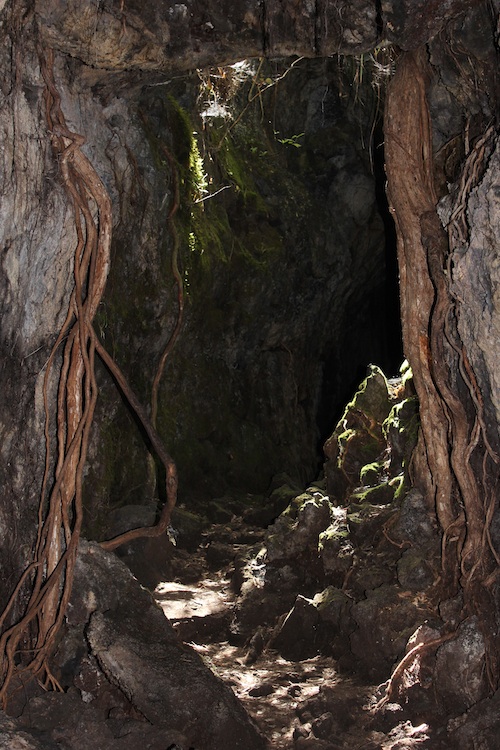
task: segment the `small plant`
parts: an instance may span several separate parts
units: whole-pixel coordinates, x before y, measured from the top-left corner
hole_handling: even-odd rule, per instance
[[[299,139],[304,137],[305,133],[296,134],[290,137],[279,138],[279,131],[274,131],[275,136],[277,141],[283,145],[292,146],[296,148],[300,148],[304,144],[299,143]]]

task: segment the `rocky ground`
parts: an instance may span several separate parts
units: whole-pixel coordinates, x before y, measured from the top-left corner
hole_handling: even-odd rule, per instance
[[[409,380],[390,383],[373,367],[324,448],[327,459],[322,477],[305,489],[296,487],[284,476],[276,477],[266,497],[223,497],[211,501],[202,515],[180,506],[175,512],[170,537],[136,540],[118,550],[120,557],[84,540],[80,542],[73,593],[52,669],[62,692],[44,692],[36,682],[25,683],[21,671],[0,724],[0,748],[21,749],[176,750],[302,750],[397,750],[420,747],[430,750],[495,750],[498,746],[500,692],[490,695],[484,668],[484,643],[475,619],[464,617],[459,597],[443,599],[439,571],[439,538],[423,497],[408,482],[408,465],[418,430],[418,411]],[[149,525],[154,508],[127,507],[110,519],[109,535],[140,524]]]
[[[193,581],[192,570],[183,581],[160,583],[155,592],[157,600],[181,637],[200,654],[207,665],[229,685],[276,750],[311,748],[335,750],[421,747],[432,731],[424,721],[416,727],[403,713],[401,708],[391,704],[387,714],[374,714],[373,709],[384,689],[341,671],[337,659],[320,653],[298,660],[284,658],[275,648],[265,646],[269,635],[264,627],[257,626],[255,632],[244,641],[232,632],[237,601],[228,568],[223,573],[210,571],[202,554],[211,548],[209,542],[196,556],[196,562],[203,573],[199,580]],[[220,529],[214,526],[206,536],[206,540],[220,538],[221,532],[234,536],[234,555],[240,555],[245,546],[237,541],[241,529],[228,527]]]

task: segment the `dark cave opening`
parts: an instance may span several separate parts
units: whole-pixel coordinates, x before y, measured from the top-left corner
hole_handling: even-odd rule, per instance
[[[359,61],[293,58],[270,61],[244,61],[228,68],[216,68],[177,78],[160,87],[145,87],[137,104],[156,168],[155,197],[148,197],[141,183],[134,199],[148,221],[151,204],[166,217],[174,178],[164,155],[164,146],[175,156],[180,203],[176,218],[180,263],[186,284],[185,320],[181,336],[170,356],[160,393],[159,429],[179,467],[181,493],[202,503],[227,491],[265,493],[274,475],[287,471],[302,486],[317,476],[324,460],[323,446],[371,363],[380,366],[389,378],[397,374],[403,358],[400,331],[395,231],[386,200],[382,130],[383,90],[366,77],[360,82]],[[140,238],[142,231],[135,212],[115,232],[116,259],[112,267],[102,313],[115,321],[116,338],[131,337],[142,363],[130,373],[147,395],[147,369],[154,370],[159,346],[175,323],[176,301],[162,302],[172,273],[166,265],[172,237],[165,221],[157,231],[158,255],[140,249],[138,260],[148,267],[148,285],[141,280],[127,251],[130,235]],[[123,454],[132,457],[114,476],[110,489],[112,505],[141,492],[150,492],[150,484],[142,478],[130,437],[110,422],[108,443],[123,445]],[[135,309],[122,309],[125,298],[134,299]],[[135,170],[151,169],[139,159]]]
[[[320,314],[304,336],[311,338],[311,345],[296,341],[295,350],[299,358],[305,349],[316,359],[320,373],[318,391],[304,400],[314,412],[316,465],[304,463],[304,477],[312,478],[324,462],[323,443],[333,430],[347,403],[364,377],[370,364],[377,364],[388,377],[397,377],[404,358],[402,342],[395,226],[388,207],[384,158],[383,105],[385,81],[380,79],[380,65],[375,72],[374,58],[341,60],[281,60],[267,63],[272,76],[287,66],[298,64],[277,87],[262,99],[262,120],[267,106],[272,115],[268,125],[281,143],[287,144],[285,158],[291,181],[303,184],[310,195],[322,208],[325,234],[336,239],[325,241],[323,252],[332,253],[331,270],[319,272],[314,249],[310,252],[306,244],[315,242],[315,226],[304,222],[305,240],[298,236],[298,245],[312,258],[304,267],[307,277],[300,292],[307,306],[316,293],[321,297],[318,282],[323,272],[326,288],[330,283],[331,297],[318,307]],[[327,274],[345,274],[347,266],[332,259],[344,253],[350,257],[351,288],[346,291],[340,284],[342,303],[339,308],[337,294]],[[371,214],[359,212],[360,197],[367,185],[359,184],[360,175],[369,182],[368,192],[373,191],[373,209]],[[363,218],[346,221],[345,228],[339,223],[339,213],[351,211]],[[278,320],[290,313],[283,295],[283,309],[274,311]],[[323,327],[332,327],[333,335],[317,333]],[[277,226],[283,226],[283,212],[277,219]],[[376,262],[369,259],[371,242]],[[382,51],[389,60],[391,51]],[[351,197],[343,202],[343,192]],[[384,75],[390,75],[390,63]],[[367,67],[361,74],[359,66]]]
[[[389,379],[398,377],[404,358],[400,312],[399,283],[395,224],[390,212],[386,191],[386,180],[384,160],[384,138],[382,121],[379,117],[373,129],[372,160],[372,171],[377,207],[384,229],[384,277],[382,283],[365,295],[361,300],[347,301],[343,320],[340,347],[342,354],[340,361],[335,347],[325,359],[323,367],[323,380],[317,418],[319,434],[318,449],[319,467],[323,460],[323,446],[359,384],[366,376],[368,364],[378,365]],[[332,404],[331,393],[339,393],[338,399]]]

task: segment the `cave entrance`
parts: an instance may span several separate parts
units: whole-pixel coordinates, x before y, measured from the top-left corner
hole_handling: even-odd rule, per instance
[[[55,86],[53,51],[34,44],[45,39],[43,7],[18,23],[25,7],[14,2],[15,30],[5,48],[13,85],[5,87],[7,128],[22,159],[12,158],[11,193],[20,199],[26,183],[28,200],[13,202],[14,226],[29,226],[71,228],[67,201],[52,200],[53,171],[48,171],[48,130],[74,207],[75,291],[68,298],[68,315],[47,361],[53,313],[65,314],[54,278],[46,296],[47,314],[36,319],[42,346],[32,350],[27,330],[11,325],[10,361],[19,365],[8,391],[19,415],[31,413],[34,378],[52,370],[54,389],[38,380],[37,406],[44,402],[46,421],[10,420],[24,439],[4,442],[13,487],[6,486],[4,505],[10,510],[6,548],[10,584],[18,580],[2,616],[5,683],[28,670],[58,688],[58,673],[46,663],[58,641],[61,675],[70,687],[95,689],[110,720],[142,717],[161,726],[172,694],[172,673],[164,680],[165,700],[145,694],[144,685],[158,686],[135,658],[144,635],[146,664],[166,663],[158,654],[166,628],[154,607],[151,628],[144,626],[145,595],[126,574],[121,595],[116,566],[98,545],[81,545],[76,566],[82,511],[81,488],[95,403],[94,352],[101,356],[101,335],[139,381],[140,396],[149,395],[149,375],[162,343],[149,347],[170,319],[153,286],[182,245],[187,334],[175,349],[172,374],[162,385],[159,428],[178,460],[183,488],[201,488],[210,497],[227,487],[264,488],[275,468],[285,468],[300,481],[312,471],[319,420],[352,358],[347,356],[348,345],[367,354],[379,309],[377,290],[385,288],[389,235],[380,209],[381,181],[376,179],[382,93],[366,81],[364,59],[332,69],[336,61],[277,61],[232,75],[220,69],[177,82],[149,84],[140,101],[144,129],[138,127],[134,98],[104,103],[98,86],[72,106],[68,83],[79,93],[102,75],[97,65],[80,77],[78,61],[58,62]],[[249,618],[259,606],[274,630],[276,595],[285,595],[280,614],[296,609],[313,640],[318,630],[308,598],[327,605],[326,628],[335,632],[341,659],[347,642],[375,680],[394,671],[376,708],[389,707],[376,729],[392,725],[390,705],[413,658],[416,671],[437,645],[454,648],[421,673],[440,703],[469,722],[467,742],[482,698],[497,689],[496,582],[498,555],[490,533],[495,524],[498,454],[490,445],[481,389],[466,353],[472,344],[444,329],[455,301],[444,261],[450,258],[433,196],[431,118],[426,92],[432,55],[452,100],[469,74],[474,84],[454,112],[491,114],[481,78],[492,57],[475,39],[460,62],[461,46],[479,18],[469,15],[424,47],[423,38],[432,38],[432,24],[412,40],[421,49],[401,55],[388,109],[388,170],[400,241],[411,251],[401,261],[401,276],[409,268],[414,276],[403,285],[405,338],[421,400],[421,447],[415,462],[416,490],[394,520],[380,514],[377,531],[357,492],[351,495],[349,525],[356,552],[345,534],[346,508],[331,508],[323,488],[309,487],[287,517],[280,513],[266,541],[270,587],[263,593],[263,555],[242,557],[242,545],[262,540],[263,528],[227,550],[214,542],[206,561],[219,571],[228,552],[235,589],[254,578],[256,595],[239,617],[254,632],[247,645],[259,650],[259,635]],[[97,422],[108,451],[93,445],[88,456],[107,473],[95,497],[117,500],[145,499],[145,483],[134,484],[130,471],[141,463],[120,446],[131,441],[125,430],[115,443],[106,428],[114,419],[114,407],[106,397]],[[347,723],[354,727],[359,715],[327,693],[331,702],[305,705],[301,716],[312,728],[294,727],[295,745],[323,747],[322,737],[343,743]],[[43,265],[28,262],[19,280],[8,278],[12,310],[35,310]],[[31,260],[42,249],[49,265],[72,245],[70,232],[60,232],[60,244],[31,233],[4,246],[5,254],[19,251]],[[473,147],[462,168],[461,215],[487,160],[483,148],[494,133],[492,126]],[[109,294],[96,319],[100,335],[90,327],[103,289],[106,263],[96,262],[94,252],[109,250],[112,199],[119,210]],[[86,145],[106,174],[104,183],[82,151],[83,139],[66,127],[63,101],[91,140]],[[123,668],[124,640],[134,600],[138,621],[130,631],[128,673],[142,678],[142,685],[131,687]],[[83,606],[69,607],[72,579],[86,556],[90,588],[73,587]],[[310,520],[309,510],[320,519],[301,549],[291,523]],[[186,680],[186,653],[174,652],[179,684],[197,687],[197,679]],[[80,24],[71,24],[74,35],[61,34],[56,48],[74,54]],[[132,318],[146,298],[145,317],[154,321],[152,335]],[[411,686],[422,719],[434,703]],[[162,524],[142,536],[161,542],[169,517],[162,514]],[[38,529],[23,520],[39,499]],[[225,117],[224,87],[237,106],[230,119]],[[113,300],[120,330],[106,333]],[[166,496],[176,483],[168,455]],[[458,723],[441,715],[441,736]],[[59,447],[49,455],[49,432],[57,432]],[[103,569],[103,590],[97,595],[94,572]],[[48,457],[43,470],[40,441],[44,430]],[[40,128],[42,71],[46,122]],[[62,626],[77,627],[62,646]],[[55,6],[48,38],[57,39]],[[469,119],[460,139],[469,151]],[[109,365],[125,396],[130,388]],[[331,548],[318,569],[319,546]],[[178,724],[188,724],[183,697]],[[480,647],[469,663],[471,636]],[[123,19],[114,14],[124,41],[127,37]],[[289,646],[296,647],[297,627],[291,627]],[[436,53],[444,40],[449,48],[443,59]],[[328,531],[334,510],[340,529]],[[123,690],[109,701],[108,685]],[[128,398],[136,417],[145,410]],[[24,485],[20,504],[19,478],[33,477]],[[38,221],[47,208],[53,224]],[[485,390],[488,413],[495,393]],[[114,742],[128,726],[115,726]],[[232,78],[244,78],[231,95]],[[40,500],[36,478],[44,473]],[[109,465],[119,463],[119,482]],[[131,276],[133,261],[144,273]],[[410,649],[394,669],[406,643]],[[165,218],[163,230],[151,218]],[[469,106],[482,98],[485,109]],[[103,183],[117,188],[112,197]],[[448,371],[448,353],[456,366]]]
[[[376,363],[390,376],[396,375],[403,358],[400,331],[395,234],[385,195],[382,121],[384,84],[392,69],[390,50],[358,58],[248,60],[223,68],[212,68],[147,89],[140,104],[154,143],[165,143],[176,159],[180,189],[179,211],[176,215],[188,312],[165,388],[162,402],[185,404],[178,398],[182,382],[193,380],[203,403],[203,425],[198,407],[183,413],[183,425],[174,428],[163,418],[166,440],[191,491],[216,494],[228,487],[264,492],[275,473],[285,471],[301,485],[314,478],[322,461],[322,445],[370,363]]]

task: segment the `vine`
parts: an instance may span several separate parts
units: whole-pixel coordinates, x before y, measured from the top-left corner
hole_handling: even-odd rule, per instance
[[[424,50],[403,55],[389,90],[386,113],[386,163],[392,209],[397,228],[404,348],[413,370],[415,384],[420,403],[421,427],[419,459],[416,463],[415,483],[433,503],[442,533],[441,592],[452,597],[461,589],[464,603],[463,617],[477,615],[482,628],[486,649],[485,666],[491,690],[498,685],[499,644],[494,621],[496,608],[491,589],[496,577],[498,558],[490,539],[490,526],[493,515],[498,468],[498,457],[489,443],[478,384],[457,329],[458,308],[449,286],[452,241],[464,241],[466,229],[464,211],[467,195],[478,176],[484,156],[485,140],[480,139],[466,161],[457,201],[452,211],[448,237],[437,215],[437,199],[433,182],[432,140],[426,90],[431,70]],[[456,367],[449,367],[454,358]]]
[[[4,630],[0,638],[0,700],[5,706],[13,676],[23,671],[37,677],[46,688],[61,689],[51,670],[49,660],[67,608],[71,592],[83,513],[82,480],[98,392],[94,367],[96,354],[100,357],[143,426],[153,449],[164,466],[166,474],[166,500],[157,526],[133,530],[101,544],[104,549],[111,550],[123,543],[139,536],[158,536],[166,531],[177,496],[177,474],[175,464],[164,447],[148,415],[132,391],[118,366],[104,348],[93,327],[93,321],[104,291],[109,269],[112,228],[111,201],[104,185],[82,150],[85,138],[69,129],[61,107],[61,99],[54,80],[54,52],[40,48],[38,52],[44,85],[45,116],[52,146],[73,213],[76,236],[74,259],[74,287],[69,300],[67,315],[48,358],[43,383],[46,455],[39,507],[37,536],[32,561],[22,575],[0,617],[0,628],[4,627],[22,591],[29,585],[28,599],[22,618]],[[50,389],[57,368],[57,390],[55,418],[51,419]],[[167,345],[156,375],[153,392],[155,396],[169,349]],[[182,317],[182,294],[179,288],[179,316],[174,335],[178,334]],[[170,229],[178,200],[175,196],[168,220]],[[55,432],[57,447],[53,456],[52,441]],[[173,268],[175,273],[177,259],[174,251]]]
[[[178,311],[177,319],[171,335],[163,351],[153,380],[151,400],[151,423],[156,427],[159,385],[165,366],[168,357],[174,347],[182,327],[184,306],[184,286],[178,263],[179,240],[175,224],[175,217],[180,205],[179,183],[175,159],[168,148],[162,143],[161,149],[168,161],[173,181],[173,196],[167,219],[167,225],[173,240],[173,246],[171,260],[171,269],[177,289]]]
[[[82,478],[97,395],[94,367],[95,355],[95,337],[92,331],[92,321],[103,293],[109,266],[112,224],[110,199],[102,182],[81,149],[83,138],[69,130],[61,109],[61,102],[53,77],[54,52],[38,50],[45,87],[44,94],[47,124],[53,148],[58,158],[62,178],[73,210],[77,240],[74,258],[74,289],[71,295],[66,318],[48,359],[44,377],[43,392],[45,419],[46,457],[39,509],[38,530],[32,563],[24,573],[0,618],[0,626],[4,623],[24,583],[29,580],[31,591],[24,615],[19,621],[4,631],[0,639],[1,675],[3,679],[0,698],[5,703],[9,684],[19,660],[18,646],[21,639],[30,646],[23,649],[23,668],[40,677],[46,687],[59,687],[47,664],[55,638],[59,631],[70,596],[82,517]],[[49,388],[57,354],[63,344],[57,394],[55,426],[57,442],[53,485],[49,493],[48,487],[52,473],[51,426],[49,402]]]

